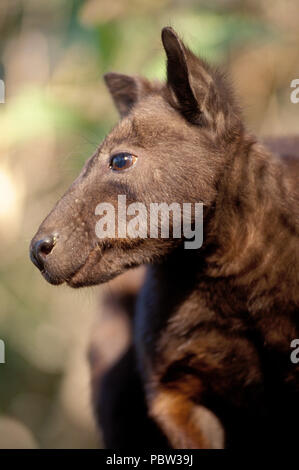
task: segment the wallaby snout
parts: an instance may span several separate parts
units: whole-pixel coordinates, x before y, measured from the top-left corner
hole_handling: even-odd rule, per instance
[[[46,236],[33,242],[30,248],[30,254],[32,262],[43,272],[45,259],[48,254],[50,254],[55,244],[57,238],[57,234],[56,236],[52,235],[48,236]]]

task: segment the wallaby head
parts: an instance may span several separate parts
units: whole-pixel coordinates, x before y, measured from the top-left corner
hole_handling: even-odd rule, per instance
[[[41,225],[31,244],[31,257],[48,281],[54,284],[65,282],[74,287],[96,284],[107,281],[128,268],[146,263],[159,261],[183,242],[183,238],[161,238],[119,236],[99,239],[94,231],[99,217],[95,212],[97,205],[102,202],[113,204],[117,215],[118,195],[125,195],[127,204],[141,201],[147,208],[151,202],[170,204],[174,202],[179,204],[201,202],[208,208],[212,206],[216,196],[219,181],[228,162],[245,141],[242,122],[230,91],[223,76],[194,55],[183,43],[172,28],[167,27],[162,30],[162,40],[167,58],[167,84],[150,83],[147,79],[112,73],[106,75],[105,80],[121,117],[120,121],[85,165],[81,173]]]

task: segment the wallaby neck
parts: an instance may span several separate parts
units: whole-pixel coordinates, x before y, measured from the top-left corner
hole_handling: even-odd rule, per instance
[[[295,201],[288,196],[289,179],[279,158],[269,152],[252,138],[247,138],[231,158],[220,180],[217,197],[214,204],[208,211],[208,217],[204,219],[204,246],[198,250],[177,249],[163,264],[155,267],[155,271],[164,278],[169,278],[169,284],[182,291],[185,285],[187,290],[196,289],[201,281],[214,283],[218,280],[234,289],[238,287],[242,293],[245,307],[252,294],[252,285],[256,285],[255,292],[257,296],[265,291],[269,291],[279,284],[278,303],[290,303],[293,298],[294,305],[298,305],[298,255],[296,248],[298,233],[298,221],[294,220],[294,207]]]
[[[264,147],[253,140],[247,139],[241,154],[236,153],[227,168],[220,183],[214,211],[207,234],[207,245],[212,246],[205,259],[207,268],[206,272],[211,276],[216,278],[222,277],[232,279],[236,285],[249,286],[256,283],[260,291],[273,289],[277,285],[283,293],[285,285],[286,296],[285,303],[290,302],[292,298],[298,304],[298,251],[296,247],[298,239],[298,220],[296,220],[296,200],[294,195],[290,196],[290,189],[293,183],[286,166],[282,160],[267,151]]]

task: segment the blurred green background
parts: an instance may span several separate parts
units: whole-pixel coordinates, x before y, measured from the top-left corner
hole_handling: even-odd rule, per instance
[[[100,446],[100,437],[95,427],[90,404],[89,375],[86,352],[96,313],[100,308],[99,300],[105,286],[77,291],[64,287],[57,288],[46,283],[28,259],[28,245],[40,222],[77,174],[85,161],[116,121],[117,115],[102,80],[103,72],[116,71],[163,79],[165,74],[164,56],[160,40],[160,29],[167,24],[173,26],[194,51],[216,64],[225,65],[232,78],[250,128],[258,134],[288,134],[298,132],[299,105],[290,104],[290,82],[299,76],[299,5],[297,0],[218,0],[211,1],[171,0],[0,0],[0,76],[6,83],[6,103],[0,105],[0,337],[6,344],[6,364],[0,364],[0,447],[55,448],[87,448]]]

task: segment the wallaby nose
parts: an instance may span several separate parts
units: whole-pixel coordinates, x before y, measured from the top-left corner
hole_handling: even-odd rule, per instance
[[[42,271],[44,267],[44,263],[47,255],[50,254],[55,244],[55,237],[53,236],[48,236],[34,242],[31,246],[30,251],[30,257],[33,263]]]

